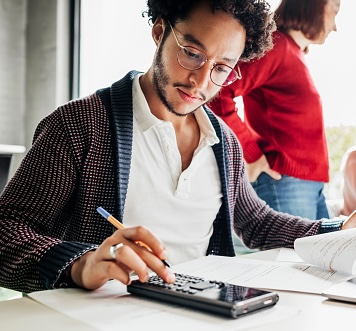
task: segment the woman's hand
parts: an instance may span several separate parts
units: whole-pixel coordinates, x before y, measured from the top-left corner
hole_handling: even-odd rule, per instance
[[[169,283],[173,283],[175,279],[174,274],[170,269],[166,267],[162,261],[168,258],[164,245],[146,228],[141,226],[117,230],[113,235],[109,237],[94,251],[87,252],[74,262],[71,272],[72,280],[79,286],[88,289],[96,289],[102,286],[110,279],[116,279],[127,285],[131,283],[130,276],[132,272],[136,273],[140,281],[147,281],[149,277],[148,273],[150,269],[155,272],[165,281]],[[151,251],[137,244],[138,240],[150,247]],[[111,247],[121,243],[117,250],[111,250]],[[111,255],[114,254],[115,258]]]
[[[276,180],[282,179],[281,178],[281,174],[271,169],[268,163],[267,159],[265,155],[262,155],[259,159],[254,162],[250,163],[246,163],[246,166],[248,178],[250,182],[252,182],[256,181],[260,174],[263,172],[267,173],[269,176]]]

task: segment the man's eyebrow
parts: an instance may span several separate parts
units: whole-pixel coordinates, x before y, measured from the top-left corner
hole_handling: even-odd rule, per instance
[[[205,46],[191,34],[181,34],[181,35],[186,42],[190,44],[192,44],[202,51],[207,52],[207,50]],[[233,65],[235,65],[236,64],[238,59],[236,58],[230,58],[224,57],[219,60],[224,61],[230,63]],[[185,46],[191,46],[189,45],[182,45]]]
[[[183,35],[182,35],[184,40],[188,42],[193,44],[203,51],[206,52],[206,49],[204,45],[192,35],[190,34],[185,34]]]

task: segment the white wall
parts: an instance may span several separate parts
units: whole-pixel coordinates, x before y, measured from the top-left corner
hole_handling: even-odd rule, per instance
[[[27,4],[27,0],[19,0],[15,1],[7,0],[0,0],[0,97],[0,144],[21,145],[24,143],[24,123],[25,101],[25,84],[26,62],[26,24]]]
[[[69,14],[68,5],[70,0],[15,0],[0,0],[0,134],[0,144],[23,145],[28,149],[30,148],[34,131],[39,121],[54,110],[58,105],[69,100],[69,87],[68,80],[69,74],[68,61],[69,57],[68,44]],[[24,155],[14,155],[10,175],[10,177],[18,166]]]

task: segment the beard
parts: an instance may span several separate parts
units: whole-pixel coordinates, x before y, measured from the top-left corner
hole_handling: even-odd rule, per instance
[[[162,53],[164,42],[162,42],[156,54],[155,60],[153,66],[153,85],[156,92],[160,100],[169,112],[179,117],[184,117],[189,115],[193,113],[203,105],[203,104],[198,107],[190,112],[182,114],[175,111],[172,103],[168,101],[167,97],[166,88],[169,83],[169,77],[165,69],[164,64]],[[183,86],[187,88],[191,88],[191,86],[175,83],[177,84],[173,84],[173,87]]]

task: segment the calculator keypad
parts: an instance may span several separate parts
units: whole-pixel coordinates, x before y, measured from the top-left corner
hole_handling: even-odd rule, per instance
[[[175,283],[171,284],[165,283],[161,278],[156,275],[150,277],[147,283],[149,285],[155,286],[175,291],[180,292],[191,294],[195,294],[198,290],[200,291],[211,288],[218,287],[222,287],[224,284],[221,282],[207,281],[203,278],[186,275],[175,273],[176,278]]]

